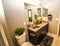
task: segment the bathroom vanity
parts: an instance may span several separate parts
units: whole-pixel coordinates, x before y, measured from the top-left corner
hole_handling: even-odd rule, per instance
[[[28,31],[29,40],[32,44],[37,45],[38,44],[44,39],[48,32],[48,27],[49,23],[47,22],[42,22],[41,24],[37,24],[36,27],[32,26],[31,26],[27,29]]]

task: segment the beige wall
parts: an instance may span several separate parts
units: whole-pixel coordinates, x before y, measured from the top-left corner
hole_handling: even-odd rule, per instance
[[[57,34],[58,24],[58,20],[56,19],[59,19],[59,9],[58,4],[58,0],[55,0],[51,1],[49,3],[49,0],[46,4],[46,1],[44,5],[43,3],[43,7],[49,8],[48,9],[48,13],[53,15],[51,16],[53,17],[51,22],[49,22],[49,32],[56,34]]]
[[[5,42],[8,42],[8,43],[5,43],[6,44],[6,46],[13,46],[13,43],[9,33],[9,31],[7,26],[6,19],[5,19],[5,14],[4,14],[3,5],[2,5],[2,0],[0,0],[0,23],[2,23],[2,26],[1,26],[1,24],[0,24],[0,29],[4,39],[4,38]],[[6,37],[7,37],[7,39],[8,41],[6,41]],[[6,37],[5,37],[5,34],[6,34]],[[6,33],[4,34],[4,32]],[[8,45],[9,42],[9,45]],[[2,27],[3,26],[3,27]],[[5,38],[4,37],[5,37]]]
[[[5,15],[7,22],[10,34],[11,34],[12,39],[14,42],[14,46],[18,46],[17,45],[15,38],[15,32],[14,34],[15,29],[21,26],[24,26],[25,18],[25,17],[24,13],[25,15],[24,10],[24,4],[23,0],[3,0],[4,12],[5,10]]]

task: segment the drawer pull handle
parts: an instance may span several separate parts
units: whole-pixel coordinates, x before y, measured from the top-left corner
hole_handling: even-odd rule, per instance
[[[36,35],[32,33],[29,33],[31,34],[29,35],[34,37]]]

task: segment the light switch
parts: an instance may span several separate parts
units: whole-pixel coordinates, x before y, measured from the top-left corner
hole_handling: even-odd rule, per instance
[[[58,18],[54,19],[57,21],[58,21]]]

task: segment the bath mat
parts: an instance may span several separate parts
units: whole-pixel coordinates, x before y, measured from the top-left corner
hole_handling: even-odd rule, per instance
[[[40,44],[40,46],[51,46],[53,41],[53,37],[49,36],[46,36]]]

